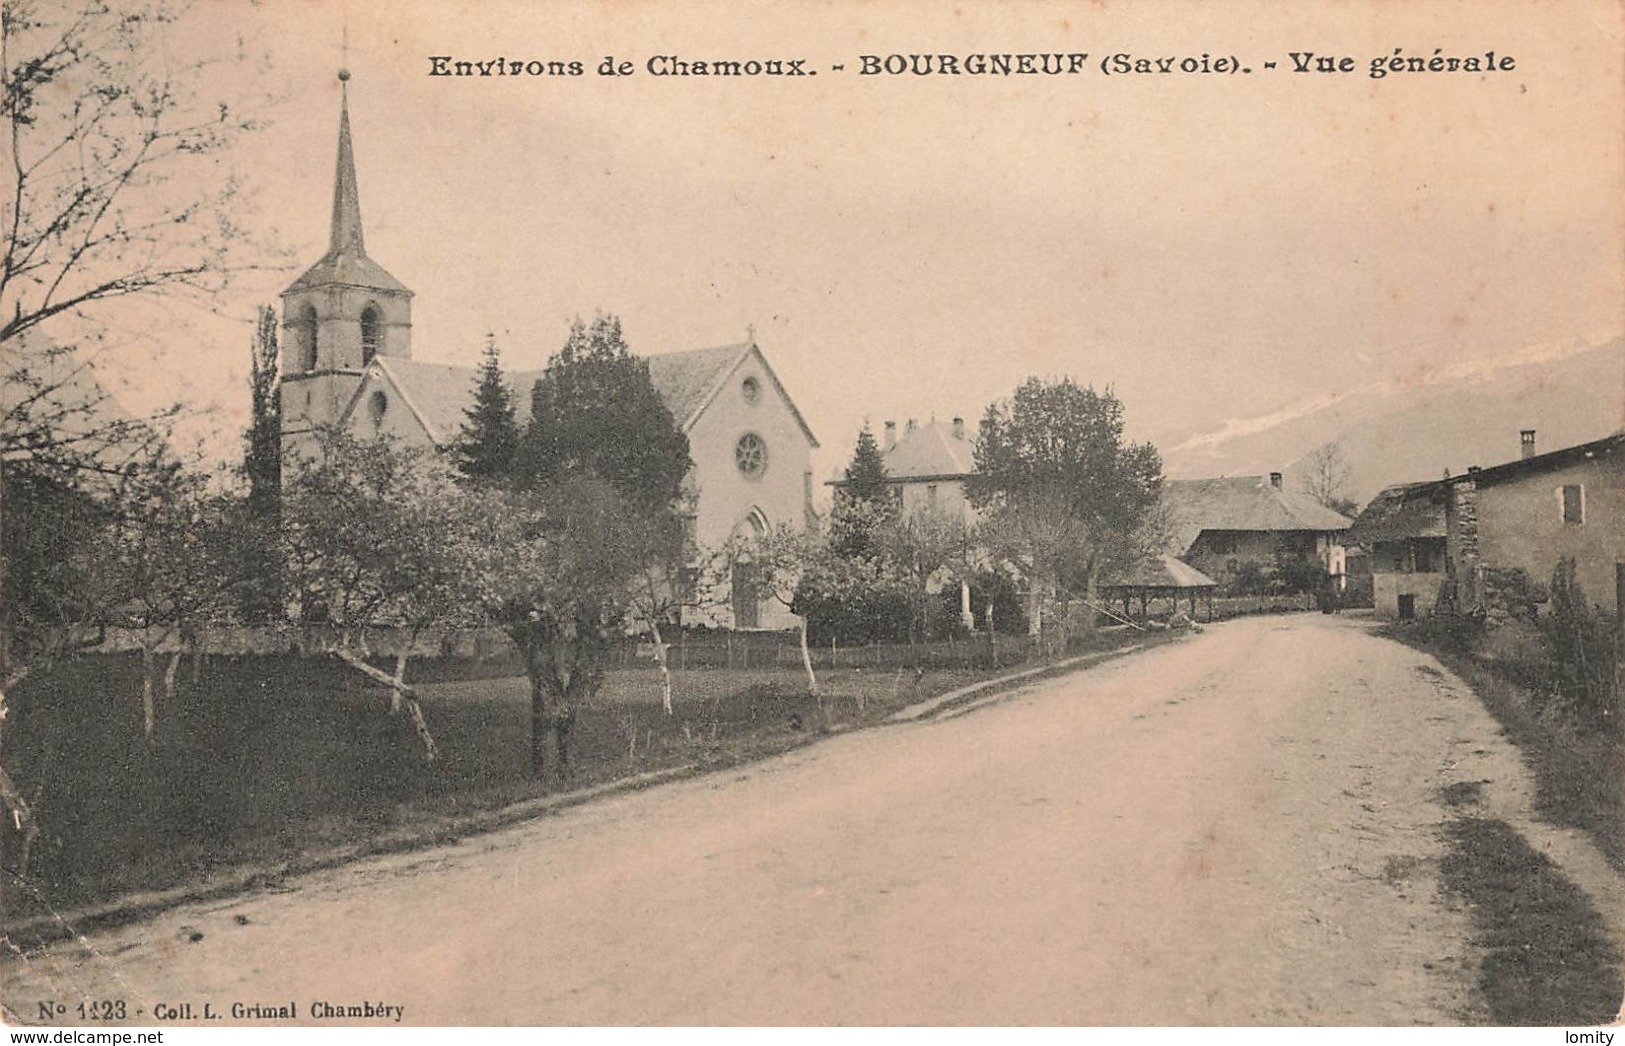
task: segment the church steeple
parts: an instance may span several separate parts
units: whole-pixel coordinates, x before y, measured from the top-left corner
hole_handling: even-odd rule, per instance
[[[283,410],[285,438],[303,436],[322,424],[338,421],[367,368],[376,357],[411,358],[411,291],[366,255],[348,99],[349,70],[340,70],[341,94],[337,157],[334,178],[329,243],[326,253],[283,292]]]
[[[341,84],[341,111],[329,250],[329,254],[349,253],[365,257],[363,230],[360,212],[359,195],[351,137],[347,87],[350,76],[348,69],[339,72]]]

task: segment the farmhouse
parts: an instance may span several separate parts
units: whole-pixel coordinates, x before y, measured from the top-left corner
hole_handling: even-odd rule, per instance
[[[284,453],[295,457],[312,451],[317,428],[333,425],[362,437],[389,435],[410,444],[444,447],[457,438],[479,377],[476,367],[414,360],[410,309],[414,293],[366,255],[345,84],[342,106],[328,252],[282,293],[284,361],[281,394]],[[750,332],[741,343],[654,356],[649,361],[653,384],[689,440],[694,466],[685,482],[691,506],[693,537],[701,548],[715,548],[734,536],[760,535],[779,525],[802,527],[812,518],[811,452],[818,442]],[[718,622],[743,628],[788,627],[786,614],[738,597]],[[529,411],[529,390],[540,373],[510,374],[517,410]]]
[[[1251,568],[1271,570],[1283,554],[1320,565],[1329,576],[1339,577],[1345,572],[1341,537],[1352,521],[1305,495],[1284,489],[1281,472],[1268,475],[1164,481],[1163,500],[1170,519],[1170,552],[1220,584],[1237,578]]]
[[[1371,547],[1374,591],[1378,616],[1404,619],[1448,608],[1499,619],[1527,604],[1528,595],[1549,580],[1559,559],[1574,558],[1577,581],[1589,600],[1610,613],[1618,613],[1615,566],[1625,555],[1625,432],[1544,454],[1535,453],[1535,429],[1520,433],[1521,458],[1492,468],[1471,468],[1464,476],[1395,486],[1382,491],[1356,520],[1350,537]]]

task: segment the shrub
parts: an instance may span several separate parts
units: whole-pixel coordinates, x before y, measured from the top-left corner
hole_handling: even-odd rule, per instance
[[[1549,612],[1541,621],[1550,667],[1552,692],[1560,710],[1588,729],[1619,730],[1618,695],[1615,690],[1615,653],[1610,620],[1588,602],[1575,576],[1575,560],[1566,556],[1556,565],[1550,588]]]

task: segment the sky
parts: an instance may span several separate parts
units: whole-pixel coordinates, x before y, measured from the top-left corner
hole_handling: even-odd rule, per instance
[[[862,423],[978,415],[1030,374],[1113,387],[1126,405],[1130,436],[1171,447],[1225,438],[1361,386],[1407,384],[1603,343],[1625,331],[1625,36],[1617,3],[1180,2],[965,3],[501,3],[213,1],[183,22],[177,48],[242,55],[205,86],[256,100],[268,125],[220,160],[249,192],[240,222],[276,252],[208,308],[169,302],[127,324],[119,394],[141,407],[182,394],[208,408],[216,448],[232,454],[244,413],[252,315],[326,249],[342,62],[351,70],[350,105],[368,254],[413,289],[414,357],[475,364],[490,331],[511,370],[538,368],[562,342],[571,316],[618,313],[634,351],[649,354],[756,338],[824,446],[814,460],[820,479],[843,467]],[[862,54],[1089,53],[1086,73],[1059,77],[859,76]],[[803,58],[816,77],[654,78],[643,66],[652,54],[698,59]],[[431,56],[583,61],[581,77],[430,77]],[[1236,55],[1251,74],[1102,75],[1099,60],[1115,52],[1139,56]],[[1371,57],[1405,55],[1512,55],[1511,72],[1367,75]],[[1353,58],[1353,73],[1294,73],[1292,51]],[[633,76],[594,75],[606,55],[634,63]]]

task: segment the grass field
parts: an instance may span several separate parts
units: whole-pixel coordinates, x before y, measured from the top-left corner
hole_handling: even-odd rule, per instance
[[[6,835],[4,915],[8,925],[60,909],[92,906],[123,895],[192,885],[233,869],[297,864],[315,852],[406,836],[439,837],[476,815],[526,800],[667,768],[729,765],[804,744],[820,733],[819,715],[798,668],[676,671],[673,717],[662,714],[657,673],[647,668],[614,671],[573,730],[574,770],[567,783],[528,777],[529,696],[524,678],[455,678],[480,673],[445,663],[424,665],[419,693],[442,759],[429,766],[407,717],[388,715],[387,692],[332,660],[290,656],[210,657],[194,682],[187,664],[175,700],[159,709],[155,743],[149,748],[140,735],[139,660],[123,655],[83,658],[17,690],[6,736],[7,764],[35,811],[39,831],[21,877],[16,834]],[[878,721],[905,704],[996,674],[988,669],[936,669],[918,681],[909,668],[853,668],[819,672],[832,727],[847,728]],[[1131,640],[1105,633],[1099,648]]]

